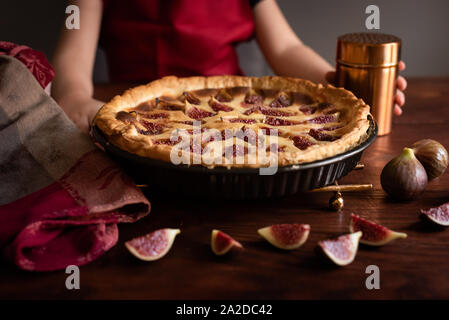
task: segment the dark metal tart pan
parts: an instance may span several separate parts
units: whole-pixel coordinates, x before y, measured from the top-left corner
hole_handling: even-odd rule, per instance
[[[141,157],[123,150],[110,143],[95,125],[92,129],[92,134],[96,141],[105,149],[106,153],[120,165],[134,180],[138,184],[148,185],[149,194],[155,191],[173,193],[185,196],[197,196],[211,198],[244,199],[253,199],[283,197],[316,188],[332,184],[337,180],[346,175],[352,170],[360,160],[362,153],[375,139],[377,135],[377,125],[371,117],[367,138],[360,144],[347,152],[328,158],[308,163],[279,167],[275,175],[259,175],[259,169],[249,168],[234,168],[230,169],[219,167],[211,169],[201,166],[175,165],[171,163],[153,159]]]

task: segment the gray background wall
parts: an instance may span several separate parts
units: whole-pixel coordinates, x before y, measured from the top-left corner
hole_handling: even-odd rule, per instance
[[[380,9],[380,31],[397,35],[403,40],[402,58],[407,64],[406,76],[449,76],[449,0],[389,0],[375,0],[371,1],[361,0],[278,0],[278,3],[292,27],[304,42],[313,48],[334,65],[336,40],[339,35],[349,32],[365,31],[365,8],[370,4],[378,5]],[[0,5],[0,39],[28,45],[42,51],[50,58],[55,47],[59,32],[65,18],[65,0],[1,0]],[[239,46],[238,51],[242,66],[247,73],[253,75],[261,75],[270,73],[270,69],[265,63],[256,43],[253,41]],[[100,54],[96,68],[95,77],[97,81],[106,81],[105,64]]]

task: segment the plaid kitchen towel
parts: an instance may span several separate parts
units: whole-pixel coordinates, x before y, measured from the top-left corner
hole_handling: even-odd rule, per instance
[[[127,176],[102,152],[97,149],[87,135],[83,134],[68,118],[59,106],[42,90],[46,84],[40,84],[26,66],[17,59],[7,55],[0,55],[0,249],[4,257],[12,261],[19,267],[26,270],[43,271],[63,269],[68,265],[83,265],[101,256],[118,241],[117,223],[136,221],[149,213],[150,204],[141,192]]]
[[[29,70],[34,76],[39,83],[44,89],[51,81],[55,75],[54,70],[46,59],[44,54],[38,51],[34,50],[29,47],[22,45],[17,45],[13,43],[4,41],[0,41],[0,55],[6,55],[14,57],[23,63]]]

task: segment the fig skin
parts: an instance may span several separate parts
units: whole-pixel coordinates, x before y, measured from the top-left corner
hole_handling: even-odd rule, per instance
[[[413,150],[409,148],[404,148],[400,155],[392,159],[383,169],[381,175],[381,185],[385,192],[394,199],[403,200],[412,200],[421,194],[426,188],[428,181],[427,173],[422,165],[415,156]]]
[[[449,159],[447,150],[438,142],[434,140],[430,139],[425,139],[415,142],[411,147],[415,155],[424,167],[428,176],[428,180],[430,181],[442,175],[448,167]]]

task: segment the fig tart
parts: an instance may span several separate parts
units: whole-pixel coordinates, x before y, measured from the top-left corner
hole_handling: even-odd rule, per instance
[[[369,106],[345,89],[313,83],[305,80],[285,77],[262,77],[224,76],[178,78],[170,76],[128,90],[124,94],[115,97],[101,108],[94,119],[94,125],[98,127],[109,141],[121,149],[143,157],[178,163],[180,157],[183,163],[200,165],[212,168],[217,166],[258,168],[268,166],[270,162],[260,160],[275,156],[279,166],[307,163],[337,155],[354,148],[366,139],[369,126]]]

